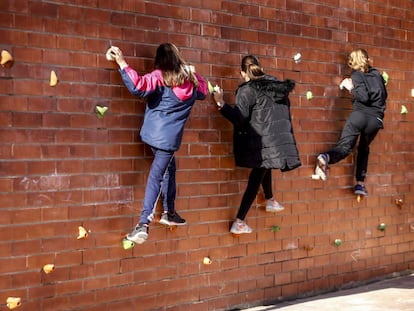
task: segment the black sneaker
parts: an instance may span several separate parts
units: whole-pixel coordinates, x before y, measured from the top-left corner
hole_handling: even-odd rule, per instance
[[[174,226],[181,225],[186,225],[186,223],[185,219],[181,218],[177,212],[176,212],[173,214],[169,212],[164,212],[161,217],[159,222],[164,225],[171,226],[176,225]]]
[[[367,196],[368,194],[368,193],[364,185],[357,184],[357,186],[356,184],[354,188],[354,192],[356,195],[360,195]]]
[[[126,240],[127,239],[137,244],[141,244],[145,242],[147,240],[148,236],[149,227],[148,224],[138,224],[133,231],[126,236]]]

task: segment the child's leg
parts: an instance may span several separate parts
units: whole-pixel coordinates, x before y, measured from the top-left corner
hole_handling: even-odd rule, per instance
[[[375,117],[367,116],[367,125],[363,132],[361,133],[358,148],[356,163],[356,182],[364,182],[366,176],[368,165],[368,161],[370,150],[370,145],[382,127],[382,121]]]
[[[186,223],[185,219],[181,218],[175,210],[176,186],[176,166],[175,157],[172,157],[167,169],[164,175],[162,184],[161,189],[163,197],[163,206],[164,212],[160,219],[160,223],[168,226],[175,225],[185,225]]]
[[[176,186],[176,164],[175,157],[172,157],[164,176],[162,184],[162,189],[161,189],[163,197],[163,204],[164,212],[169,212],[173,214],[175,211]]]
[[[145,191],[145,195],[143,204],[143,208],[140,219],[139,223],[143,223],[147,224],[153,219],[154,215],[153,215],[156,205],[158,199],[161,192],[161,185],[164,178],[165,173],[170,163],[174,156],[174,152],[165,151],[153,148],[154,157],[149,174]]]
[[[348,156],[352,151],[358,139],[358,137],[365,127],[366,125],[366,118],[364,113],[357,111],[353,111],[348,118],[346,122],[342,131],[341,136],[336,146],[324,153],[319,154],[316,159],[315,174],[319,176],[323,180],[327,179],[328,164],[333,164],[338,162]]]
[[[262,184],[262,186],[264,194],[266,200],[273,198],[272,183],[272,170],[268,168],[263,177]]]
[[[248,183],[241,202],[239,210],[237,214],[237,219],[244,220],[257,194],[262,181],[267,169],[263,168],[253,168],[249,176]]]
[[[342,131],[341,136],[336,146],[327,152],[326,153],[329,157],[329,164],[333,164],[338,162],[348,156],[352,151],[358,139],[358,137],[365,127],[366,125],[366,119],[365,115],[361,112],[357,111],[353,111],[348,118],[346,122]]]

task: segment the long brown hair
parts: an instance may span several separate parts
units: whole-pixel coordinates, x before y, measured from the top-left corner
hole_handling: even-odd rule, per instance
[[[185,62],[181,56],[177,48],[174,44],[170,43],[162,43],[157,49],[155,58],[154,63],[154,67],[162,71],[163,79],[165,85],[171,87],[178,86],[184,84],[188,79],[196,88],[198,85],[198,81],[192,71],[188,70]]]
[[[252,80],[254,80],[263,77],[265,74],[259,63],[258,59],[253,55],[248,55],[244,57],[243,58],[241,64],[241,70],[246,73],[248,77]]]

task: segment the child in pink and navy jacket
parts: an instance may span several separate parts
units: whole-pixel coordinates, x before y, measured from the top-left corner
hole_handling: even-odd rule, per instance
[[[154,218],[155,209],[158,198],[162,193],[164,211],[159,222],[165,225],[185,225],[186,221],[178,215],[175,209],[176,184],[175,180],[176,166],[174,154],[179,148],[181,143],[185,124],[196,100],[204,100],[207,94],[207,82],[189,66],[184,61],[175,45],[168,43],[163,43],[157,49],[154,64],[155,70],[141,76],[127,64],[120,49],[114,46],[109,49],[107,55],[119,65],[121,75],[125,85],[132,94],[141,97],[145,97],[147,101],[143,124],[140,133],[142,141],[151,146],[154,156],[146,186],[142,212],[138,223],[131,233],[127,235],[127,239],[139,244],[144,243],[148,237],[148,225]]]

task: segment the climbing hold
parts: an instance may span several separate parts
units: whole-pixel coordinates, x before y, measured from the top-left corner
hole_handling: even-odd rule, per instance
[[[8,63],[12,64],[13,60],[13,58],[11,54],[6,50],[2,50],[1,53],[1,59],[0,64],[4,67]]]
[[[386,224],[384,223],[382,223],[378,225],[378,230],[383,231],[387,230],[386,229]]]
[[[122,240],[122,244],[125,251],[126,250],[133,248],[135,245],[135,243],[134,242],[129,240],[125,238]]]
[[[87,237],[88,236],[88,232],[84,227],[80,226],[78,227],[79,233],[79,234],[77,238],[78,239],[82,239]]]
[[[214,88],[210,81],[208,81],[208,89],[210,94],[214,93]]]
[[[298,54],[295,54],[293,58],[294,58],[295,63],[297,63],[301,62],[302,58],[302,57],[301,53],[296,53]]]
[[[105,55],[106,55],[106,59],[109,61],[113,61],[115,60],[113,51],[112,50],[112,45],[107,51]]]
[[[308,101],[309,100],[313,99],[313,95],[311,91],[307,91],[306,93],[306,97]]]
[[[104,106],[96,106],[95,109],[96,114],[98,118],[103,118],[106,113],[109,109],[108,107]]]
[[[208,89],[210,94],[213,94],[215,92],[219,93],[222,92],[221,88],[216,84],[213,88],[213,86],[209,80],[208,82]]]
[[[16,308],[21,306],[21,298],[19,297],[8,297],[6,301],[6,304],[9,309],[12,310]]]
[[[303,247],[305,251],[312,251],[314,248],[315,247],[310,245],[306,245]]]
[[[280,226],[274,225],[271,227],[271,231],[273,232],[277,232],[281,230]]]
[[[342,240],[340,239],[335,239],[334,242],[335,246],[339,246],[342,245]]]
[[[400,113],[403,114],[407,114],[408,112],[408,110],[405,105],[402,105],[401,108]]]
[[[49,83],[52,87],[57,85],[58,83],[58,78],[55,71],[52,70],[50,74],[50,83]]]
[[[389,80],[389,75],[384,71],[382,74],[382,76],[385,82],[385,84],[386,86]]]
[[[193,65],[185,65],[185,69],[187,73],[194,73],[195,71],[195,66]]]
[[[395,200],[395,204],[401,209],[404,203],[403,199],[399,198],[398,198],[396,199]]]
[[[55,267],[54,264],[47,264],[43,266],[43,271],[47,274],[48,274],[54,271]]]
[[[203,264],[208,265],[209,265],[213,262],[212,261],[209,257],[204,257],[203,262]]]

